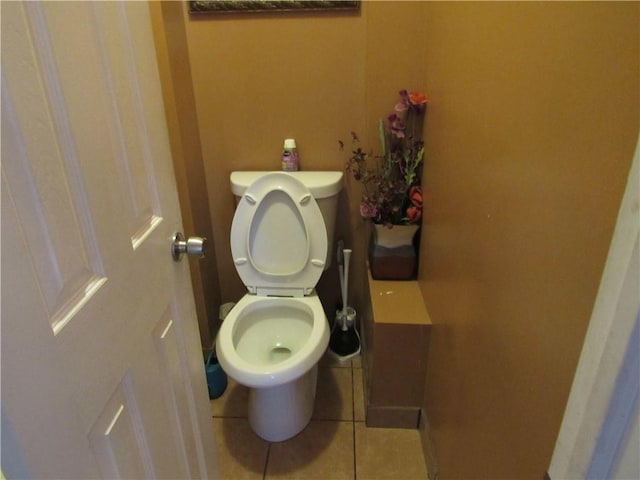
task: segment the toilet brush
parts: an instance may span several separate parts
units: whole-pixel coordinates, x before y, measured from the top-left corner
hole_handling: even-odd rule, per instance
[[[346,305],[345,300],[344,269],[344,244],[343,240],[338,241],[337,257],[338,271],[339,274],[340,292],[343,308]],[[336,324],[338,323],[336,320]]]
[[[344,265],[344,269],[342,287],[342,297],[343,301],[342,316],[343,325],[342,326],[342,330],[345,331],[347,330],[347,320],[348,298],[348,286],[349,270],[350,258],[352,251],[351,249],[343,249]]]
[[[350,258],[352,250],[343,248],[342,242],[339,242],[337,255],[339,272],[342,301],[342,309],[337,311],[337,317],[330,337],[329,348],[341,361],[356,355],[360,352],[360,339],[355,327],[355,310],[348,306],[348,282]],[[353,317],[353,326],[349,328],[349,317]]]

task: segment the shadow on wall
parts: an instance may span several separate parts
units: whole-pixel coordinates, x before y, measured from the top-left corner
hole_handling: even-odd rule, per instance
[[[331,263],[330,267],[324,272],[316,288],[318,294],[330,323],[334,320],[336,310],[341,303],[339,277],[336,256],[337,241],[342,239],[346,246],[353,245],[353,238],[349,222],[344,220],[349,217],[348,193],[344,187],[340,194],[338,204],[338,212],[336,218],[335,234],[334,251],[328,253]],[[350,291],[356,288],[356,281],[350,280]],[[352,261],[352,265],[356,262]],[[354,304],[350,300],[349,303]]]

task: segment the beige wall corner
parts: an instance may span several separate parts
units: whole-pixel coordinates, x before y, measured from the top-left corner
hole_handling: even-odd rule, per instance
[[[184,13],[182,2],[149,2],[152,19],[169,133],[180,202],[185,236],[201,236],[209,239],[206,258],[189,262],[203,349],[211,348],[218,326],[218,310],[220,303],[220,289],[217,271],[215,243],[213,239],[207,184],[205,179],[197,114],[194,102],[193,86],[190,66],[188,60],[188,48],[183,19]]]

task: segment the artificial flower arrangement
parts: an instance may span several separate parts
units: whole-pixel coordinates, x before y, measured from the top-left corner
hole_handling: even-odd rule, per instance
[[[377,155],[363,151],[359,145],[359,140],[355,132],[351,132],[354,149],[347,162],[346,168],[352,175],[355,180],[363,183],[364,191],[360,205],[360,213],[361,217],[390,228],[394,225],[419,224],[422,218],[423,200],[421,184],[421,172],[424,156],[424,143],[422,139],[422,132],[427,101],[427,96],[422,93],[400,90],[401,101],[395,105],[394,112],[386,118],[386,122],[380,119],[379,130],[381,153]],[[344,142],[339,143],[344,149]]]

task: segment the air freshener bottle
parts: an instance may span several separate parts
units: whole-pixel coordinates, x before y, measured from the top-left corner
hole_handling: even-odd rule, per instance
[[[295,139],[285,139],[283,152],[282,159],[282,171],[299,171],[299,160]]]

